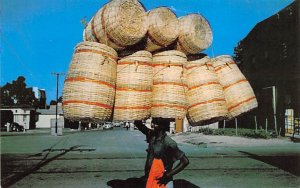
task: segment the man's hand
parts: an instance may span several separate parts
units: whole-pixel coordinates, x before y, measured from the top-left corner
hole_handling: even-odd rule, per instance
[[[155,179],[158,180],[158,183],[161,187],[161,185],[165,185],[172,179],[166,174],[168,173],[164,173],[162,177]]]

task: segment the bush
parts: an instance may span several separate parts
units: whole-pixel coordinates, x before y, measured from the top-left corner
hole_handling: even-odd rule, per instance
[[[199,133],[203,133],[205,135],[212,135],[213,133],[213,129],[207,128],[201,128],[200,130],[199,128]]]
[[[271,131],[266,133],[265,130],[258,130],[256,131],[252,129],[238,129],[237,134],[237,136],[253,138],[262,138],[267,139],[273,137],[274,137]],[[217,135],[232,136],[236,136],[236,129],[232,128],[218,129],[202,128],[204,129],[200,129],[199,132],[204,134],[205,135]],[[276,135],[275,136],[276,138]]]

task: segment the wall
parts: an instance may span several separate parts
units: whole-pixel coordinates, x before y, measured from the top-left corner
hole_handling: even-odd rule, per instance
[[[39,115],[39,119],[36,123],[36,128],[50,128],[51,126],[51,119],[55,119],[57,117],[54,115]],[[58,116],[58,121],[62,121],[60,120],[64,118],[62,116]]]
[[[13,113],[13,121],[24,127],[24,129],[29,129],[30,121],[30,110],[16,109],[11,109],[11,110]]]
[[[14,122],[15,122],[24,127],[24,129],[29,129],[30,119],[30,114],[15,114],[14,117]]]

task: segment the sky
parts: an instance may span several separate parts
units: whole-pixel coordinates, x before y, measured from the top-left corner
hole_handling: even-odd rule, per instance
[[[47,104],[56,99],[56,76],[50,73],[56,72],[59,73],[67,73],[70,61],[76,44],[82,41],[82,34],[84,27],[81,22],[84,17],[87,21],[109,0],[0,0],[0,59],[1,65],[0,85],[2,86],[9,82],[16,80],[18,76],[25,76],[27,87],[36,87],[46,90],[47,100]],[[244,38],[253,28],[258,23],[271,16],[293,2],[293,0],[171,0],[141,0],[147,11],[160,6],[166,6],[175,12],[178,17],[193,13],[198,13],[205,17],[210,23],[213,33],[213,44],[204,52],[211,57],[226,54],[233,55],[234,49],[238,42]],[[63,84],[65,77],[60,75],[58,87],[60,97],[62,94]]]

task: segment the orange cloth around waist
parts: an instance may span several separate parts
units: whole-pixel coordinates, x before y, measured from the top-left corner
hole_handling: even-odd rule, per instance
[[[159,186],[158,181],[157,179],[163,176],[164,172],[164,167],[163,163],[161,159],[156,159],[154,158],[149,174],[149,176],[147,181],[146,188],[166,188],[166,186],[164,185]]]

